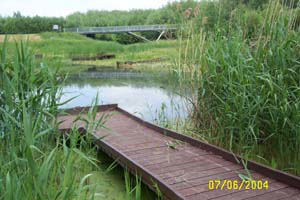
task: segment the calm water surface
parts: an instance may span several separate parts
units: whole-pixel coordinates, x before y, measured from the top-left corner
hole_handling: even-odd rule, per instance
[[[146,73],[119,71],[105,71],[99,72],[86,72],[70,77],[63,89],[64,94],[61,101],[64,101],[75,96],[79,96],[62,107],[67,108],[78,106],[85,106],[90,105],[98,92],[99,100],[98,104],[117,104],[122,108],[135,115],[149,121],[159,120],[159,118],[164,117],[170,120],[176,119],[177,117],[183,118],[187,116],[186,101],[187,100],[179,95],[180,91],[177,83],[172,77],[166,74],[161,75]]]

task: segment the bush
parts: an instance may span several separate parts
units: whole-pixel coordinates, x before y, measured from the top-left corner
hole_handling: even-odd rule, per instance
[[[113,41],[114,37],[113,34],[96,34],[95,38],[100,40],[109,41]]]
[[[119,34],[115,34],[114,37],[114,41],[115,41],[121,44],[131,44],[136,43],[141,41],[142,40],[134,36],[127,33],[117,33]]]

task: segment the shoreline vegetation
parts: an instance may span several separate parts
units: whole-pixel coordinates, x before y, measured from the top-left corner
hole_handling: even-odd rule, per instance
[[[19,33],[37,33],[30,36],[27,42],[21,42],[27,35],[14,35],[16,39],[0,40],[0,167],[0,199],[102,199],[97,189],[96,183],[91,181],[91,172],[99,170],[99,160],[96,149],[92,148],[91,141],[81,139],[75,129],[70,138],[61,138],[56,128],[55,117],[58,113],[58,101],[66,73],[77,73],[88,69],[92,65],[116,68],[116,62],[149,60],[162,57],[167,60],[155,63],[142,63],[132,68],[143,71],[151,70],[156,72],[167,71],[176,76],[181,84],[195,92],[188,98],[193,107],[191,115],[181,127],[185,133],[219,146],[242,156],[245,160],[250,159],[295,175],[300,175],[300,36],[300,4],[298,0],[238,0],[200,1],[189,0],[170,3],[159,10],[135,10],[126,12],[90,11],[86,13],[75,13],[64,19],[33,18],[25,17],[18,13],[11,17],[0,17],[0,34]],[[101,36],[96,40],[72,33],[58,33],[50,32],[53,20],[64,26],[90,26],[152,24],[182,24],[183,28],[174,33],[172,40],[163,40],[156,42],[140,43],[126,34]],[[72,61],[72,56],[94,56],[101,53],[115,54],[116,58],[92,61]],[[140,184],[130,190],[128,184],[132,185],[125,172],[125,193],[129,199],[140,199]],[[31,29],[18,23],[21,19],[34,24]],[[121,17],[110,19],[114,24],[107,24],[109,17],[122,15],[126,23],[122,24]],[[39,22],[46,22],[42,29],[37,29]],[[158,33],[149,33],[148,38],[155,37]],[[170,128],[170,124],[163,122],[163,126]],[[137,196],[130,194],[134,190]]]
[[[218,18],[214,31],[206,31],[204,27],[197,28],[198,19],[194,18],[185,21],[186,31],[182,31],[179,40],[180,45],[178,58],[173,70],[177,73],[178,79],[183,81],[196,91],[190,100],[193,106],[193,112],[192,123],[194,128],[191,132],[192,135],[222,147],[240,155],[246,159],[254,160],[264,164],[296,175],[300,175],[300,81],[299,77],[300,69],[300,57],[299,10],[300,2],[294,1],[286,1],[286,6],[282,6],[282,1],[276,0],[263,5],[261,9],[254,10],[241,5],[237,7],[232,7],[226,24],[222,25],[222,18]],[[219,3],[220,14],[227,9],[228,4]],[[292,7],[297,2],[298,7]],[[206,19],[200,23],[206,24]]]

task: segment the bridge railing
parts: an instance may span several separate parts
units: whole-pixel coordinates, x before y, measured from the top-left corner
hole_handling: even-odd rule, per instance
[[[95,33],[107,33],[126,32],[134,32],[153,31],[173,30],[174,30],[178,28],[178,25],[173,25],[144,25],[124,26],[117,26],[97,27],[90,27],[70,28],[65,28],[64,31],[67,32],[75,32],[84,34]]]

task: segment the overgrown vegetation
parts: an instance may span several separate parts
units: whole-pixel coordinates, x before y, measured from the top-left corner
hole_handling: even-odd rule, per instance
[[[192,97],[194,130],[200,137],[210,142],[226,148],[243,156],[295,174],[300,174],[300,77],[300,36],[299,32],[300,14],[298,1],[282,1],[278,0],[270,2],[249,0],[239,1],[235,0],[203,1],[199,2],[190,0],[169,4],[164,8],[154,11],[135,11],[135,15],[147,16],[147,21],[130,21],[130,16],[126,24],[183,23],[185,28],[178,32],[180,47],[173,71],[195,93]],[[173,42],[167,42],[129,45],[125,47],[114,42],[96,41],[72,34],[64,33],[42,33],[44,40],[31,43],[30,49],[46,55],[43,63],[35,61],[26,44],[20,42],[14,50],[10,47],[15,44],[4,42],[0,54],[0,199],[93,199],[95,195],[95,185],[89,184],[90,172],[98,168],[95,149],[85,148],[89,143],[77,147],[78,131],[72,131],[71,145],[67,146],[66,139],[60,140],[55,125],[55,117],[58,112],[61,79],[55,66],[48,67],[46,63],[57,64],[64,63],[72,55],[83,54],[93,54],[103,52],[115,52],[124,53],[124,58],[134,58],[138,52],[156,49],[173,47]],[[95,26],[91,22],[97,22],[96,26],[119,24],[106,24],[93,19],[99,18],[101,12],[91,11],[85,14],[77,13],[66,18],[63,24],[73,26],[75,22],[80,22],[80,26]],[[9,18],[0,18],[0,33],[35,32],[47,30],[52,22],[47,24],[47,28],[26,30],[21,27],[15,28],[23,16],[16,16]],[[136,179],[137,185],[133,191],[127,174],[126,187],[129,198],[141,196],[140,179]],[[161,118],[162,125],[168,127],[169,122]],[[5,29],[5,23],[12,29]]]
[[[0,81],[0,126],[0,150],[1,154],[0,161],[1,166],[0,175],[0,199],[56,199],[93,198],[94,194],[89,192],[92,188],[86,181],[90,175],[83,174],[97,167],[96,160],[82,152],[83,145],[79,148],[76,147],[77,141],[74,137],[70,146],[66,146],[66,140],[60,141],[55,126],[55,116],[58,110],[57,99],[59,95],[60,85],[60,79],[57,75],[57,70],[43,65],[37,65],[33,62],[31,54],[24,43],[17,44],[14,56],[11,60],[7,56],[6,41],[1,48],[0,69],[1,74]],[[74,135],[78,135],[74,130]]]
[[[219,11],[218,20],[211,31],[205,28],[209,19],[202,18],[201,24],[197,26],[199,20],[194,19],[185,19],[186,31],[182,31],[180,48],[176,66],[174,70],[181,80],[188,79],[188,84],[196,91],[191,100],[193,102],[194,110],[193,118],[197,133],[206,140],[249,158],[295,174],[300,174],[300,112],[299,108],[300,96],[300,61],[299,8],[295,6],[295,1],[290,1],[285,4],[278,0],[262,5],[246,5],[230,6],[227,2],[235,3],[228,0],[216,4]],[[250,1],[253,3],[261,1]],[[226,18],[226,23],[222,22]]]
[[[0,199],[110,199],[117,198],[125,199],[126,192],[125,183],[121,189],[122,184],[114,185],[121,191],[108,190],[103,187],[109,183],[109,187],[118,181],[98,179],[104,177],[98,173],[107,173],[100,169],[96,149],[92,146],[89,137],[83,137],[78,133],[76,129],[72,130],[69,136],[62,137],[62,134],[58,132],[55,117],[59,112],[58,105],[63,77],[59,76],[57,69],[53,67],[49,67],[44,63],[38,63],[34,61],[32,52],[28,48],[27,43],[23,43],[15,44],[16,46],[12,56],[8,56],[7,40],[1,45],[0,52],[0,150],[1,154],[0,159]],[[95,120],[95,110],[91,109],[87,115],[88,119],[86,130],[91,131],[98,126],[103,126],[103,121]],[[141,182],[138,182],[136,187],[130,190],[136,192],[136,196],[130,196],[131,199],[139,199],[144,198],[141,194]],[[105,171],[111,171],[110,167]],[[109,194],[113,196],[108,198]]]

